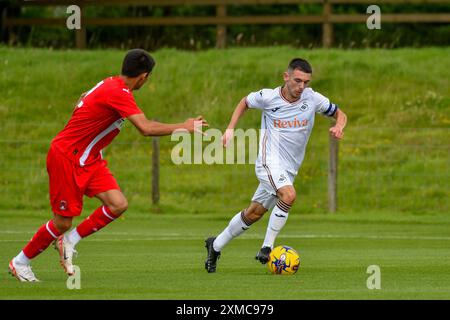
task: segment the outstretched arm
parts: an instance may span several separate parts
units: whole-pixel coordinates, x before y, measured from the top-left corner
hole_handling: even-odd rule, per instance
[[[347,121],[347,117],[344,112],[339,109],[338,108],[334,116],[335,120],[336,118],[336,123],[334,126],[330,128],[330,132],[334,138],[338,139],[342,139],[344,134],[343,130],[346,125]]]
[[[186,122],[174,124],[167,124],[147,119],[143,113],[130,115],[128,118],[139,131],[142,135],[147,136],[160,136],[169,135],[176,130],[180,129],[185,130],[191,133],[194,132],[202,133],[202,126],[208,126],[208,124],[201,115],[195,118],[190,118],[185,121]]]
[[[248,108],[246,101],[246,97],[244,97],[238,104],[235,109],[233,113],[230,121],[225,133],[223,134],[222,138],[222,142],[225,147],[227,146],[230,140],[233,136],[234,130],[239,120]]]

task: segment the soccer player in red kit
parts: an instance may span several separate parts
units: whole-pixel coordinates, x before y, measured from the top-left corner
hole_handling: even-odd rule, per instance
[[[145,136],[159,136],[171,134],[174,130],[183,129],[190,132],[201,131],[201,127],[208,124],[200,117],[187,119],[184,123],[168,124],[148,120],[135,102],[132,91],[137,90],[146,82],[155,64],[154,60],[145,50],[133,49],[127,53],[123,61],[121,75],[104,79],[82,96],[65,128],[53,139],[47,157],[47,169],[49,176],[50,201],[54,217],[43,225],[18,255],[9,262],[9,272],[20,281],[38,281],[30,267],[31,260],[42,252],[54,241],[59,252],[61,264],[69,276],[74,274],[72,260],[76,245],[80,240],[101,229],[119,217],[128,207],[127,201],[102,156],[102,151],[119,133],[126,118]],[[98,198],[103,204],[73,230],[66,233],[72,226],[72,219],[81,214],[84,195]]]

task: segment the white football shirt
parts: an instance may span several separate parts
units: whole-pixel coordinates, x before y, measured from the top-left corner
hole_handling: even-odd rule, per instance
[[[304,158],[306,146],[310,136],[314,123],[315,114],[318,113],[331,117],[335,114],[338,108],[335,104],[331,103],[328,98],[315,91],[310,88],[306,88],[302,93],[300,99],[291,103],[283,97],[280,86],[274,89],[264,89],[251,93],[247,96],[246,101],[248,107],[262,110],[261,130],[258,157],[255,164],[258,166],[267,166],[270,168],[276,168],[288,171],[296,175],[301,165]]]

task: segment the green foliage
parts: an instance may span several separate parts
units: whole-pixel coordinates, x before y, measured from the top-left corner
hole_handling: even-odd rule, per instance
[[[88,42],[89,48],[128,47],[140,47],[151,50],[167,47],[172,47],[193,50],[215,47],[216,27],[212,25],[204,26],[91,26],[87,28]],[[392,24],[382,22],[382,30],[368,30],[365,23],[334,23],[335,46],[346,48],[384,47],[384,48],[436,46],[450,46],[450,26],[444,23]],[[320,24],[304,24],[302,25],[232,25],[228,27],[227,42],[230,47],[281,45],[289,45],[299,48],[321,47],[322,28]],[[176,7],[140,6],[136,7],[118,6],[87,6],[86,17],[112,18],[117,17],[192,17],[215,16],[214,6],[180,6]],[[64,48],[73,47],[74,38],[73,33],[63,28],[35,27],[21,27],[18,31],[18,44],[44,47],[48,46]],[[321,15],[324,7],[320,4],[302,4],[300,5],[284,5],[228,6],[227,15],[234,16],[307,15]],[[450,13],[450,4],[391,4],[380,4],[382,14],[399,13]],[[23,7],[19,15],[26,17],[65,17],[65,7]],[[359,4],[333,4],[333,14],[355,14],[366,15],[367,5]]]

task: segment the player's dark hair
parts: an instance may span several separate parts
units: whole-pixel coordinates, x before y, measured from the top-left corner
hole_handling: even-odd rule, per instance
[[[295,58],[289,63],[288,68],[288,70],[291,71],[297,69],[303,72],[307,73],[312,74],[312,68],[308,61],[304,60],[306,59],[299,58]]]
[[[136,77],[143,73],[150,73],[155,65],[155,61],[150,55],[149,53],[142,49],[131,49],[126,55],[123,61],[121,74],[130,77]]]

